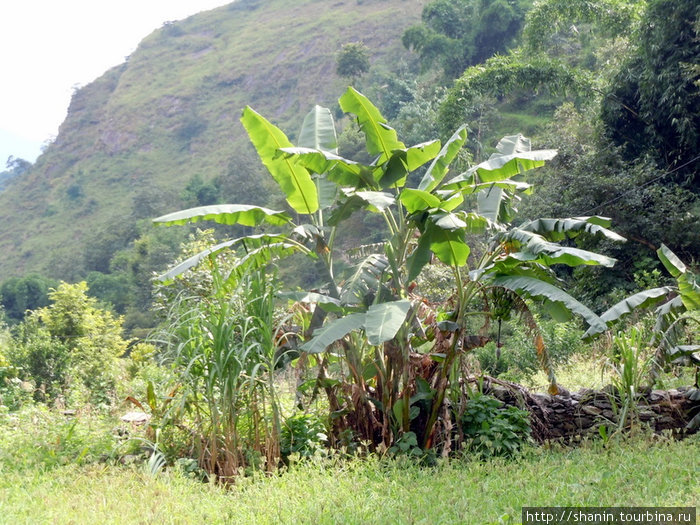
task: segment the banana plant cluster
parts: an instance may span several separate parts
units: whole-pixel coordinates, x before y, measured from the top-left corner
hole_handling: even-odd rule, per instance
[[[691,333],[697,334],[700,323],[697,313],[700,309],[700,287],[697,282],[697,278],[683,262],[664,243],[657,251],[657,255],[666,269],[676,281],[675,285],[664,286],[640,291],[626,298],[614,305],[600,316],[605,326],[591,326],[583,337],[590,338],[600,334],[603,330],[611,328],[623,319],[637,310],[653,308],[656,318],[654,329],[654,336],[651,344],[657,346],[657,353],[652,372],[652,383],[662,364],[668,361],[686,362],[696,367],[696,384],[697,374],[700,369],[700,343],[684,344],[684,327],[689,326]],[[700,424],[700,417],[696,424]]]
[[[613,266],[614,259],[558,243],[586,232],[622,242],[623,238],[608,229],[610,220],[599,217],[541,219],[510,228],[519,193],[531,191],[524,174],[556,156],[556,150],[531,150],[530,141],[519,135],[504,138],[491,158],[456,175],[449,170],[467,139],[466,126],[462,126],[443,144],[436,140],[406,147],[370,100],[354,89],[349,88],[339,100],[341,109],[355,118],[366,139],[366,148],[373,161],[367,165],[337,155],[335,125],[330,110],[317,106],[305,118],[297,145],[293,145],[283,132],[247,106],[241,120],[262,161],[283,192],[294,215],[257,206],[234,204],[194,208],[154,219],[159,224],[182,224],[204,220],[250,226],[266,224],[286,230],[281,233],[262,233],[225,241],[179,264],[161,278],[167,282],[207,257],[227,249],[245,246],[245,253],[229,278],[235,280],[250,267],[263,265],[296,252],[320,261],[326,284],[320,292],[289,292],[285,298],[308,304],[312,313],[302,348],[305,356],[317,356],[322,367],[317,380],[326,390],[338,429],[349,428],[361,437],[389,446],[397,437],[414,431],[424,449],[433,446],[436,422],[443,416],[447,389],[458,384],[458,360],[465,352],[489,340],[481,334],[469,334],[467,319],[476,314],[489,318],[488,293],[498,288],[525,312],[524,298],[539,299],[556,319],[566,319],[577,313],[595,330],[606,328],[603,320],[560,288],[551,267],[556,264]],[[387,227],[383,242],[357,250],[365,255],[349,278],[342,279],[335,271],[335,240],[345,220],[361,209],[380,215]],[[451,313],[440,320],[426,313],[426,302],[414,294],[414,282],[426,265],[437,261],[451,268],[455,279]],[[349,372],[346,378],[331,381],[323,367],[329,356],[339,356]],[[477,257],[470,252],[469,235],[490,233],[489,249]],[[542,338],[533,326],[533,345],[550,374],[552,393],[557,391]],[[421,169],[422,176],[417,187],[408,187],[409,175]],[[473,312],[475,302],[487,307]]]

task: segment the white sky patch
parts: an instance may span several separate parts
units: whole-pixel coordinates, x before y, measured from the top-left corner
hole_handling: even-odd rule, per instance
[[[229,4],[231,0],[5,0],[0,2],[0,62],[3,77],[0,81],[0,172],[4,169],[8,156],[20,157],[33,162],[40,152],[41,145],[56,135],[60,124],[64,120],[74,87],[87,84],[102,75],[106,70],[123,62],[136,48],[139,42],[166,21],[182,19],[198,12]]]

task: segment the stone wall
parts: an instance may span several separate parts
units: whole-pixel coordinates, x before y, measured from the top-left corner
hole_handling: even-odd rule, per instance
[[[519,385],[489,378],[484,384],[484,391],[501,400],[506,404],[525,408],[530,411],[534,438],[539,441],[554,439],[566,439],[598,432],[599,425],[607,425],[609,433],[618,426],[619,400],[613,387],[609,387],[599,390],[584,389],[574,393],[564,392],[560,395],[553,395],[529,392]],[[668,429],[685,433],[692,433],[698,429],[686,429],[687,424],[700,412],[700,394],[696,388],[685,387],[671,390],[651,390],[638,394],[636,412],[639,421],[655,432],[660,432]]]

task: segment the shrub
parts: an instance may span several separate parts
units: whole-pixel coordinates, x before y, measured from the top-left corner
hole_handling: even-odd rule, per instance
[[[311,457],[316,453],[323,450],[327,440],[326,429],[322,421],[317,416],[302,413],[287,418],[281,428],[280,447],[280,452],[283,459],[288,460],[289,456],[293,454],[297,454],[301,457]]]
[[[514,381],[522,381],[530,378],[541,369],[532,340],[524,326],[517,324],[507,327],[504,323],[504,329],[501,337],[502,347],[498,358],[496,345],[493,341],[482,348],[475,349],[475,356],[479,363],[481,370],[491,375]],[[560,366],[566,363],[572,355],[585,351],[585,346],[581,339],[583,332],[577,322],[573,321],[561,323],[551,320],[543,319],[537,316],[538,324],[548,350],[551,361],[554,366]]]
[[[503,409],[503,404],[500,400],[478,392],[468,400],[465,411],[461,418],[461,426],[466,438],[467,447],[483,457],[498,456],[514,456],[530,439],[530,426],[528,412],[511,406]]]
[[[121,318],[114,318],[111,313],[97,307],[97,300],[87,295],[87,286],[85,282],[74,284],[62,283],[48,295],[53,304],[31,312],[18,328],[17,349],[13,365],[23,368],[23,373],[36,382],[38,399],[44,401],[55,400],[59,395],[69,396],[71,389],[84,393],[85,400],[97,404],[109,403],[118,370],[118,358],[125,352],[128,342],[121,337]]]

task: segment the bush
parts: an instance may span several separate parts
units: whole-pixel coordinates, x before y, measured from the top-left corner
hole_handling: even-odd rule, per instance
[[[125,352],[128,342],[121,337],[122,320],[97,307],[97,300],[87,295],[87,286],[85,282],[74,284],[62,283],[48,295],[53,304],[31,312],[18,328],[17,347],[12,364],[21,368],[26,377],[36,382],[38,400],[45,401],[55,400],[60,396],[68,397],[74,389],[78,399],[88,401],[94,404],[110,404],[118,371],[118,358]]]
[[[287,462],[290,455],[296,454],[302,457],[312,457],[317,451],[322,451],[327,440],[326,429],[322,421],[316,416],[309,414],[297,414],[286,419],[281,429],[280,448],[280,452],[283,459]]]
[[[530,425],[528,412],[511,406],[503,408],[503,404],[500,400],[478,392],[468,400],[465,411],[461,418],[461,426],[466,438],[468,450],[474,451],[483,457],[500,456],[513,456],[520,450],[524,444],[530,441]]]

